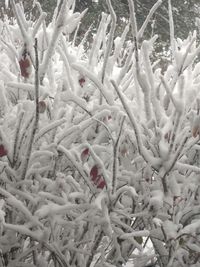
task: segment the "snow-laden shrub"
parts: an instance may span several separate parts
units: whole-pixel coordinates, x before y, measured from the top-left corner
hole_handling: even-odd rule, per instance
[[[200,249],[199,238],[200,221],[199,178],[200,168],[199,164],[200,108],[199,92],[200,80],[200,68],[195,59],[200,50],[196,43],[196,34],[191,34],[185,41],[173,39],[173,20],[170,16],[172,52],[172,60],[166,71],[159,68],[157,62],[152,62],[151,55],[157,37],[142,41],[143,31],[161,1],[154,5],[141,29],[137,30],[133,1],[129,0],[130,14],[130,22],[120,37],[113,39],[116,22],[116,18],[110,0],[107,1],[111,15],[104,14],[93,42],[86,52],[87,34],[78,47],[74,45],[79,23],[84,14],[74,13],[74,1],[58,1],[52,22],[48,26],[44,23],[46,15],[41,9],[39,3],[35,3],[41,15],[35,23],[25,20],[22,6],[11,1],[16,20],[11,24],[6,18],[0,22],[1,37],[0,50],[0,151],[0,266],[79,266],[83,267],[96,266],[121,266],[131,261],[134,266],[141,267],[151,263],[155,266],[198,266]],[[126,35],[131,28],[133,35],[133,41],[126,41]]]

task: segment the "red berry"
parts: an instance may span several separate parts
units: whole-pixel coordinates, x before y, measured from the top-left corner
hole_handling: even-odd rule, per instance
[[[2,143],[1,145],[0,143],[0,157],[6,156],[7,155],[7,151]]]

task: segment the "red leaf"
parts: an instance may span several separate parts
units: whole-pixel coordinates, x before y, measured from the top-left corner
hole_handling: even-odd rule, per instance
[[[6,156],[7,155],[7,151],[2,143],[0,146],[0,157]]]
[[[21,58],[19,61],[20,68],[21,72],[21,75],[25,78],[29,78],[30,75],[31,65],[30,59],[27,57],[23,57],[25,58]]]
[[[93,182],[94,181],[95,182],[98,176],[99,169],[97,165],[94,165],[90,171],[90,176]]]
[[[101,177],[100,181],[98,183],[97,188],[103,189],[104,188],[106,184],[104,179]]]
[[[103,179],[102,175],[99,174],[99,167],[96,165],[94,165],[91,170],[90,173],[91,180],[92,180],[97,187],[97,188],[102,189],[104,188],[106,184],[104,178]]]
[[[200,134],[200,116],[198,116],[195,118],[194,119],[192,127],[192,135],[194,138],[197,137],[198,134]]]
[[[44,113],[46,109],[46,105],[45,101],[41,100],[43,101],[39,101],[38,105],[39,103],[39,113]]]
[[[192,135],[195,139],[199,133],[199,127],[193,127],[192,131]]]
[[[103,118],[103,122],[105,123],[111,120],[113,118],[111,117],[113,116],[109,115]]]
[[[85,78],[83,77],[79,79],[79,83],[82,88],[85,82]]]
[[[82,162],[86,162],[88,160],[89,156],[89,149],[87,148],[83,150],[81,154],[81,158]]]

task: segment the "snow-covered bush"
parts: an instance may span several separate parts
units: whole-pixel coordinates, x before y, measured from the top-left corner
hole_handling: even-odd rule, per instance
[[[116,17],[110,1],[106,0],[111,14],[104,14],[93,42],[86,52],[87,34],[79,45],[74,46],[80,20],[84,14],[74,13],[74,1],[58,1],[52,22],[48,26],[44,23],[46,15],[41,9],[39,3],[35,1],[35,7],[40,11],[40,16],[36,22],[26,20],[21,4],[15,4],[13,0],[11,4],[16,18],[12,23],[5,18],[0,23],[1,38],[0,49],[0,216],[0,266],[49,266],[79,266],[83,267],[102,266],[122,266],[131,261],[134,267],[143,267],[150,263],[154,266],[200,266],[200,242],[199,238],[200,226],[200,202],[199,195],[200,165],[199,158],[200,116],[199,112],[200,106],[199,90],[200,82],[200,68],[195,59],[200,50],[196,43],[196,32],[183,41],[173,39],[173,22],[169,0],[170,24],[171,28],[172,60],[166,71],[159,68],[157,62],[152,62],[151,55],[157,36],[153,36],[150,40],[142,40],[143,33],[157,7],[161,4],[160,0],[153,6],[141,29],[137,30],[133,1],[129,0],[130,20],[122,35],[114,39]],[[133,34],[133,41],[126,41],[126,35],[130,29]]]

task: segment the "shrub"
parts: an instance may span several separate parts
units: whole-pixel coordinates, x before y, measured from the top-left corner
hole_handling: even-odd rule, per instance
[[[107,2],[111,15],[102,14],[102,19],[91,47],[84,51],[87,33],[79,46],[75,46],[77,27],[85,11],[81,14],[73,12],[73,1],[60,1],[55,10],[52,22],[48,26],[44,23],[46,15],[36,3],[41,15],[36,22],[26,21],[21,4],[15,4],[13,0],[11,4],[17,20],[11,24],[8,20],[1,21],[1,25],[0,118],[0,232],[1,266],[121,266],[131,261],[136,266],[145,266],[150,263],[155,266],[199,266],[199,215],[200,211],[199,198],[199,138],[200,134],[199,89],[200,78],[199,63],[194,63],[200,49],[196,44],[196,34],[190,34],[185,41],[173,39],[173,20],[169,8],[171,32],[171,50],[172,58],[166,71],[159,68],[157,62],[152,62],[151,55],[157,36],[142,41],[143,32],[153,13],[162,1],[155,4],[141,29],[137,30],[133,1],[129,0],[130,20],[121,37],[113,38],[117,19],[110,1]],[[133,34],[133,42],[125,40],[130,27]],[[69,41],[69,34],[74,34],[73,41]]]

